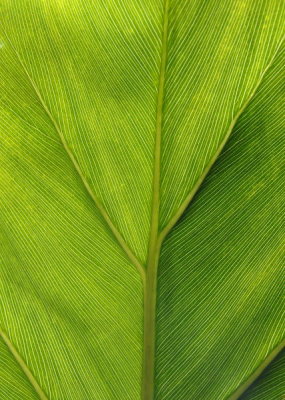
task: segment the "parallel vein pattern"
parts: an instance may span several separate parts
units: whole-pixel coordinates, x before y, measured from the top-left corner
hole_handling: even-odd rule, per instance
[[[139,400],[143,386],[143,400],[225,400],[239,392],[282,340],[281,277],[284,202],[282,198],[284,140],[281,102],[284,89],[281,72],[284,61],[283,26],[285,7],[280,0],[192,0],[67,0],[4,0],[1,12],[5,34],[0,41],[1,104],[0,199],[0,325],[46,397],[51,399]],[[30,400],[37,397],[34,384],[21,367],[3,334],[0,338],[0,398],[12,400]],[[275,397],[280,394],[280,358],[271,376],[268,369],[244,395],[263,400],[261,392]],[[144,307],[142,281],[145,275],[142,265],[148,265]],[[143,307],[145,311],[145,341],[143,346]]]
[[[75,169],[82,181],[85,188],[94,202],[96,206],[112,232],[114,236],[130,260],[137,269],[141,276],[143,283],[145,279],[145,271],[142,265],[125,242],[121,234],[114,225],[109,216],[97,197],[93,192],[87,180],[83,174],[77,161],[72,152],[69,148],[64,136],[61,131],[57,123],[51,114],[44,101],[38,89],[29,74],[18,53],[14,48],[8,37],[5,34],[5,38],[8,42],[11,47],[15,52],[16,57],[19,61],[27,77],[39,100],[44,110],[47,114],[50,120],[58,134],[65,150],[73,164]]]
[[[82,182],[64,149],[56,131],[10,47],[6,43],[1,50],[1,76],[5,82],[1,107],[1,136],[2,140],[0,181],[2,192],[0,203],[1,208],[0,303],[1,326],[19,352],[40,386],[49,399],[90,398],[110,399],[117,397],[132,400],[140,396],[142,340],[142,290],[140,277],[113,236],[84,187]],[[1,390],[9,399],[10,384],[3,374],[5,364],[0,364]],[[19,370],[10,370],[10,381],[15,381]]]
[[[283,24],[285,15],[284,4],[279,1],[262,0],[257,2],[247,1],[191,1],[171,0],[169,15],[168,63],[167,65],[164,114],[165,112],[162,140],[161,195],[161,214],[160,225],[163,229],[189,193],[222,142],[234,117],[241,108],[254,89],[262,72],[274,54],[284,33]]]
[[[30,383],[33,387],[38,396],[41,400],[48,400],[45,394],[42,390],[38,383],[29,369],[20,355],[17,350],[4,332],[0,330],[0,336],[9,350],[14,359],[22,370],[28,379]]]
[[[240,400],[282,400],[285,395],[284,380],[285,382],[285,350],[283,350],[275,360],[268,367],[253,385],[241,396]]]
[[[4,0],[5,17],[3,27],[19,53],[27,69],[77,161],[92,190],[96,195],[128,245],[142,263],[146,262],[151,206],[153,151],[154,144],[155,116],[160,57],[160,34],[163,9],[162,1],[145,0],[138,2],[125,0],[117,2],[110,0],[95,0],[84,2],[77,0],[68,1],[22,0],[12,4],[11,0]],[[21,32],[30,32],[25,36]]]
[[[271,351],[266,357],[246,380],[233,392],[229,398],[229,400],[236,400],[241,399],[245,393],[256,385],[262,378],[266,372],[271,367],[269,366],[275,364],[279,358],[280,353],[284,352],[285,346],[285,338],[275,347]]]
[[[283,232],[283,191],[284,169],[280,168],[284,147],[284,122],[281,117],[284,88],[284,75],[280,74],[284,64],[284,44],[274,63],[267,74],[254,99],[240,119],[223,153],[210,173],[186,214],[165,241],[159,267],[158,294],[156,392],[156,399],[226,399],[246,380],[284,336],[282,325],[285,310],[280,302],[282,291]]]
[[[162,242],[170,231],[175,225],[187,208],[204,181],[208,174],[220,155],[233,131],[237,122],[243,113],[246,112],[248,105],[250,104],[263,81],[264,76],[272,65],[282,46],[284,41],[284,36],[278,45],[276,50],[272,58],[261,74],[259,78],[255,87],[250,95],[246,100],[241,108],[234,117],[228,129],[228,130],[213,156],[210,160],[208,164],[204,169],[193,187],[173,216],[166,225],[161,231],[158,239]]]
[[[19,366],[13,355],[12,355],[4,341],[1,338],[0,343],[0,357],[1,373],[0,396],[1,399],[5,399],[9,394],[10,399],[17,400],[29,399],[30,400],[39,400],[38,395],[29,381],[23,371]]]

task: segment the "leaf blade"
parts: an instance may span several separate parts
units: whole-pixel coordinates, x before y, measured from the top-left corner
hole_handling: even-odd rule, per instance
[[[280,400],[284,394],[284,380],[285,364],[284,349],[272,362],[263,373],[251,387],[241,396],[241,400],[266,400],[264,399]]]
[[[3,27],[21,58],[64,137],[80,168],[91,188],[105,208],[110,218],[132,250],[143,263],[146,259],[151,207],[153,155],[157,84],[160,53],[160,26],[162,10],[162,1],[154,2],[146,0],[142,3],[124,1],[122,8],[110,1],[92,1],[85,4],[78,0],[73,0],[71,6],[68,2],[20,1],[14,6],[10,0],[5,0],[3,8],[5,13]],[[19,34],[19,30],[29,32],[29,36]],[[9,20],[16,20],[16,24],[11,24]],[[139,166],[139,179],[136,178]]]
[[[224,138],[234,117],[244,104],[256,85],[262,73],[273,56],[284,34],[282,20],[284,16],[284,7],[277,1],[254,2],[224,1],[218,3],[214,1],[203,2],[199,1],[185,2],[174,0],[170,6],[169,27],[168,64],[165,93],[162,161],[160,229],[165,228],[166,224],[175,214],[192,189]]]
[[[0,344],[0,357],[1,375],[0,396],[3,398],[10,398],[14,400],[29,399],[33,400],[37,400],[38,396],[35,391],[30,382],[27,382],[27,378],[9,351],[1,337]]]
[[[1,253],[1,325],[48,397],[63,398],[99,396],[108,399],[118,395],[127,398],[138,397],[140,391],[141,359],[141,348],[142,288],[140,278],[121,248],[114,240],[113,236],[84,187],[64,149],[56,132],[9,47],[5,46],[1,50],[5,62],[1,64],[6,83],[1,113],[2,137],[1,164],[1,231],[3,247]],[[102,351],[106,345],[109,349],[108,354]]]
[[[283,305],[277,300],[281,297],[282,239],[283,228],[281,223],[282,193],[280,185],[284,171],[280,168],[282,149],[282,116],[283,77],[281,73],[284,55],[284,44],[255,98],[239,121],[231,139],[187,212],[166,240],[162,252],[158,284],[158,297],[157,344],[158,348],[156,377],[157,381],[156,399],[185,398],[224,399],[256,368],[276,344],[282,340],[284,333],[280,326]]]

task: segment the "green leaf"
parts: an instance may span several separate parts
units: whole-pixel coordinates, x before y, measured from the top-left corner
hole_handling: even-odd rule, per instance
[[[281,383],[275,391],[271,382],[279,380],[279,358],[273,359],[283,347],[281,289],[281,264],[284,257],[283,194],[284,171],[282,164],[284,145],[283,131],[284,61],[283,26],[285,7],[279,0],[184,1],[180,0],[60,0],[4,0],[1,12],[1,138],[0,211],[1,237],[0,397],[4,399],[74,399],[213,400],[236,399],[242,395],[265,400],[267,391],[274,400],[283,390]]]

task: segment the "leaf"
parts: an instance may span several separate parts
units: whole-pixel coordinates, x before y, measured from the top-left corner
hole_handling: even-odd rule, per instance
[[[260,374],[284,346],[282,328],[281,279],[284,233],[282,224],[283,172],[281,165],[284,148],[282,110],[284,83],[281,72],[284,61],[283,24],[285,8],[279,0],[245,1],[118,0],[66,1],[4,0],[2,10],[1,79],[3,83],[1,113],[1,240],[0,397],[12,399],[138,399],[142,396],[143,400],[234,399],[241,395],[256,397],[254,380],[262,393],[267,390]]]

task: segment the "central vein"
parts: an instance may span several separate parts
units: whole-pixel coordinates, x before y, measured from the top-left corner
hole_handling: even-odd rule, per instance
[[[160,179],[161,157],[161,143],[163,116],[163,109],[164,93],[167,53],[168,23],[169,0],[165,0],[164,7],[164,14],[161,53],[161,60],[158,91],[156,118],[156,129],[155,142],[154,161],[153,184],[153,196],[152,205],[151,224],[146,277],[146,281],[144,305],[144,351],[143,374],[142,400],[153,400],[154,394],[155,349],[155,330],[156,308],[157,274],[157,269],[161,243],[159,239],[159,218],[160,196]]]

